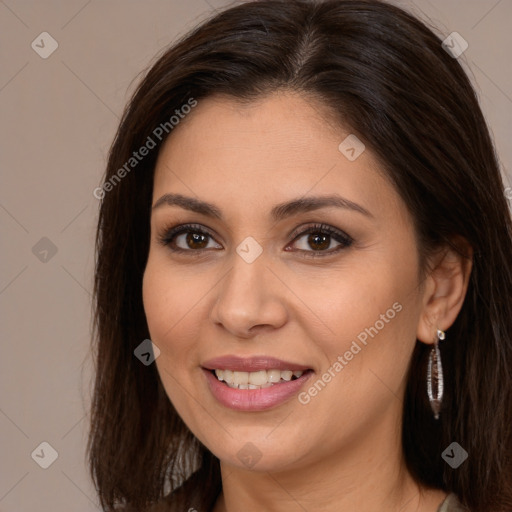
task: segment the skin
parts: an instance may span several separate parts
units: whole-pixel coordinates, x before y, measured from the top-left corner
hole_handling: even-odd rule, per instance
[[[221,95],[204,99],[174,130],[160,152],[155,172],[153,204],[165,193],[178,193],[213,203],[223,212],[224,221],[172,206],[154,208],[151,219],[151,243],[143,285],[143,300],[152,341],[162,350],[155,363],[169,399],[192,432],[221,462],[223,490],[214,508],[215,512],[255,511],[362,512],[376,511],[435,512],[447,494],[425,488],[414,482],[404,465],[400,441],[401,411],[409,362],[416,340],[433,344],[437,328],[446,330],[456,318],[466,293],[471,264],[446,249],[431,259],[433,270],[424,280],[419,280],[418,251],[411,217],[399,195],[380,171],[379,164],[368,148],[354,161],[349,161],[337,148],[350,132],[334,124],[318,101],[292,91],[279,91],[245,105]],[[220,405],[210,392],[200,364],[214,357],[230,354],[242,356],[267,355],[305,365],[316,372],[310,381],[315,382],[355,340],[397,302],[403,307],[306,406],[294,397],[276,408],[259,412],[238,412]],[[269,211],[276,204],[304,196],[328,195],[335,192],[369,210],[371,217],[352,210],[331,207],[292,216],[276,223],[269,218]],[[338,252],[312,259],[300,256],[321,250],[304,235],[289,237],[295,228],[308,228],[312,223],[323,223],[345,232],[355,241]],[[199,224],[213,233],[202,255],[194,257],[195,246],[182,235],[173,240],[188,253],[178,254],[157,241],[167,227],[186,223]],[[250,265],[236,253],[237,246],[250,235],[262,246],[263,253]],[[250,441],[262,456],[250,469],[236,455]],[[333,250],[341,244],[332,237],[323,252]]]

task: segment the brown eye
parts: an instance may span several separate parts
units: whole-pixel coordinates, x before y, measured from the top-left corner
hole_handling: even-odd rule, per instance
[[[214,238],[210,234],[199,226],[191,225],[181,225],[168,230],[159,239],[164,246],[169,246],[171,250],[178,252],[197,252],[208,249],[208,243]],[[221,248],[220,246],[215,248]]]
[[[332,227],[320,224],[313,226],[300,233],[295,237],[293,245],[297,246],[297,241],[301,241],[297,249],[304,253],[304,257],[314,257],[332,254],[350,246],[354,240],[344,233]],[[331,250],[327,250],[330,248],[333,241],[339,244]]]
[[[186,233],[185,242],[186,246],[191,249],[202,249],[206,247],[208,242],[207,237],[208,239],[209,235],[202,234],[189,232],[190,233]]]
[[[331,239],[331,235],[321,234],[310,234],[308,237],[307,242],[313,250],[323,250],[328,248],[330,244]]]

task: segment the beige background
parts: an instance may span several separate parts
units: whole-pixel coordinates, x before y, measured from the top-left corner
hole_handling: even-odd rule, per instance
[[[0,387],[0,512],[27,512],[45,510],[58,512],[98,510],[95,492],[86,471],[84,456],[92,366],[89,356],[93,241],[98,204],[91,191],[99,185],[109,147],[123,107],[138,75],[160,49],[210,14],[212,10],[229,4],[223,0],[67,0],[0,0],[0,161],[1,165],[0,212],[2,244],[2,263],[0,273],[1,340]],[[444,37],[457,30],[470,45],[461,58],[468,66],[493,132],[508,187],[512,186],[512,72],[510,67],[512,4],[511,0],[403,0],[399,3],[423,18],[428,16]],[[30,45],[43,32],[47,32],[59,43],[56,52],[43,60]],[[49,460],[49,448],[37,448],[46,441],[59,453],[52,465],[44,470],[33,460]]]

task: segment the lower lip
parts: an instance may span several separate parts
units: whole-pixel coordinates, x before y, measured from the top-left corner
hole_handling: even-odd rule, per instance
[[[313,371],[307,371],[300,377],[294,380],[280,382],[266,388],[260,389],[250,389],[242,390],[231,388],[221,381],[209,370],[203,369],[210,389],[215,398],[224,406],[239,411],[261,411],[273,408],[282,404],[295,395],[309,378],[313,375]]]

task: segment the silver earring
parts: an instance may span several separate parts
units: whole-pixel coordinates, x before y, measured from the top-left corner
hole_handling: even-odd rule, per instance
[[[427,390],[430,403],[436,421],[439,417],[443,395],[444,384],[441,357],[438,344],[440,340],[445,340],[445,332],[438,329],[437,332],[437,339],[432,348],[429,356],[427,376]]]

